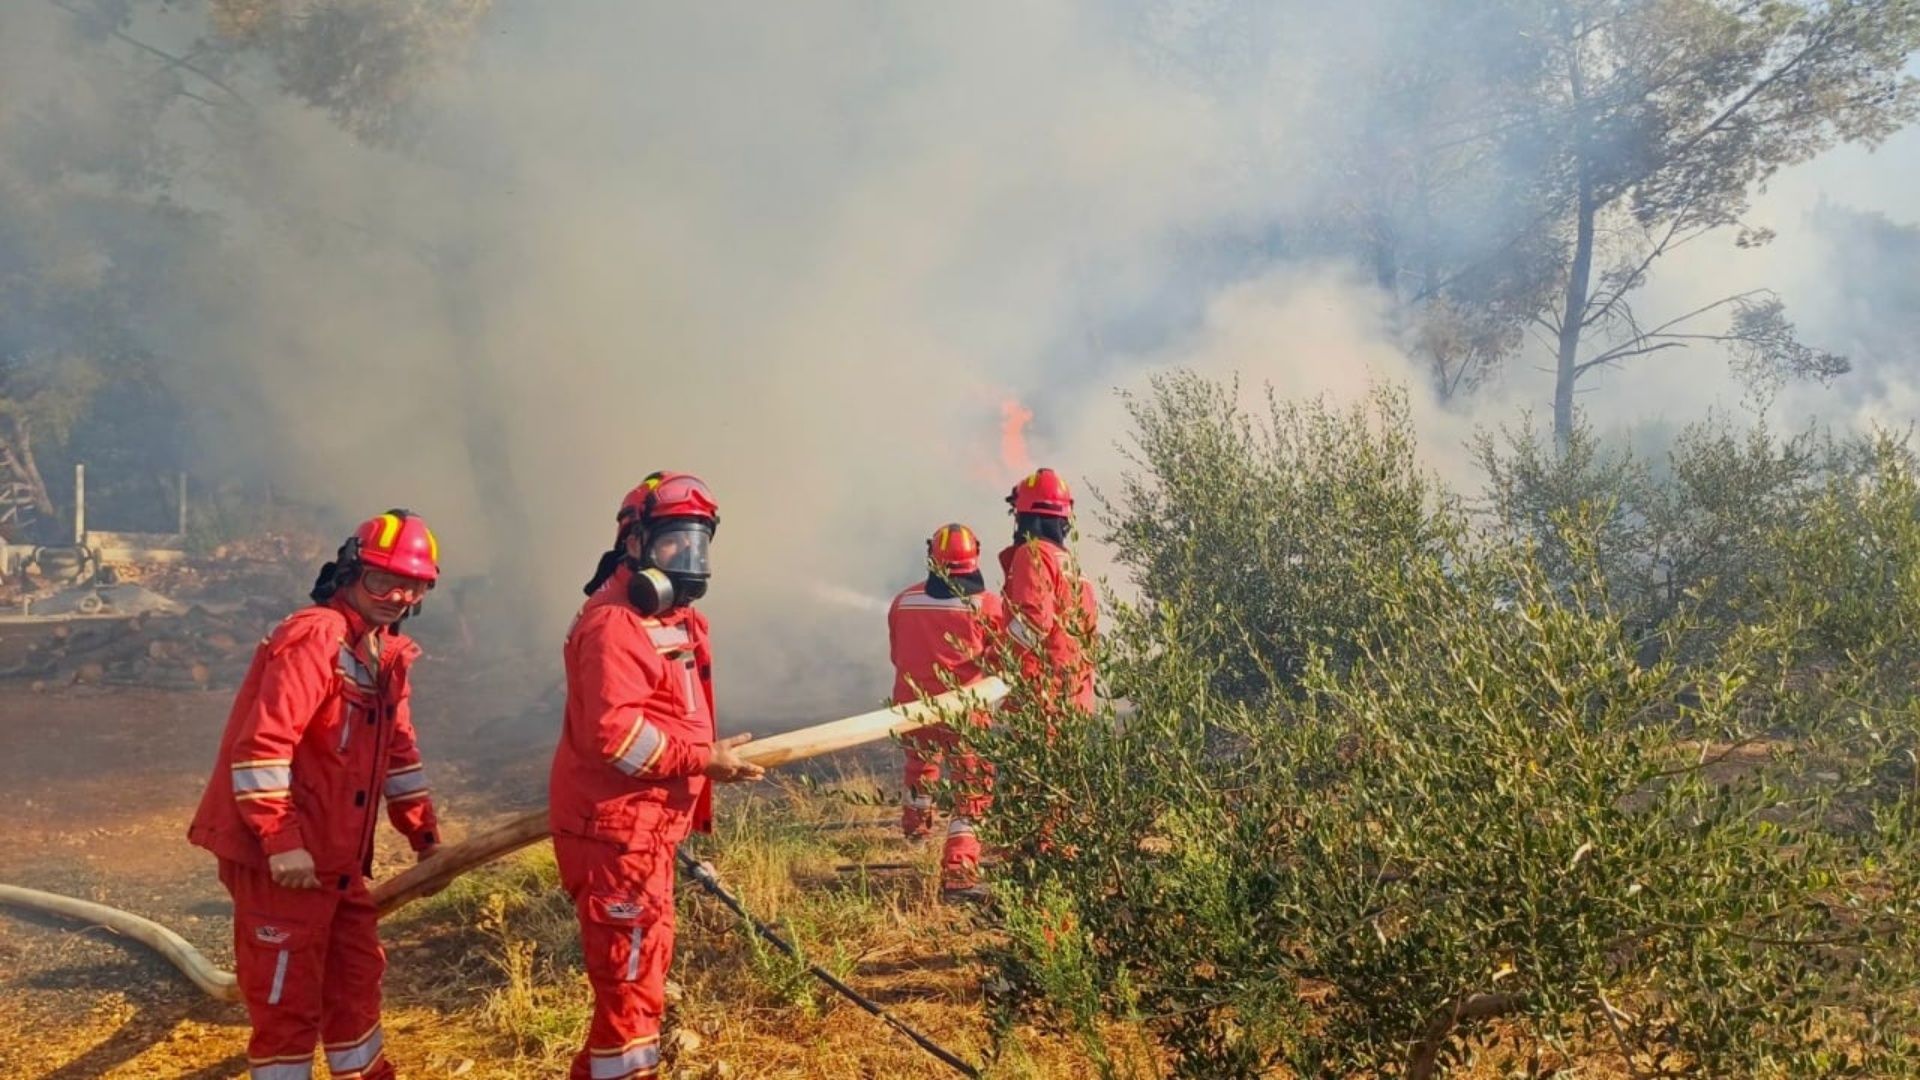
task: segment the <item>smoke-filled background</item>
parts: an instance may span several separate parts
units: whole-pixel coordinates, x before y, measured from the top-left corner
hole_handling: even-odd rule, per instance
[[[1549,411],[1551,348],[1523,331],[1501,363],[1441,393],[1401,296],[1374,264],[1328,241],[1372,182],[1399,170],[1409,141],[1435,133],[1446,95],[1395,83],[1408,55],[1470,58],[1473,26],[1439,26],[1425,0],[1322,4],[1041,2],[948,5],[515,2],[390,5],[385,23],[364,3],[11,2],[0,13],[0,264],[16,383],[76,356],[96,357],[93,406],[66,419],[91,469],[167,465],[325,506],[340,527],[393,504],[423,512],[441,533],[449,576],[487,575],[497,618],[554,655],[626,489],[658,467],[702,473],[723,502],[712,595],[723,713],[817,718],[869,707],[886,692],[885,600],[920,576],[923,538],[946,520],[970,522],[996,550],[1011,528],[1002,496],[1035,463],[1059,467],[1083,492],[1082,533],[1097,532],[1086,490],[1115,478],[1127,428],[1116,390],[1178,365],[1295,395],[1357,393],[1378,378],[1411,385],[1434,467],[1458,485],[1475,482],[1461,445],[1475,427]],[[1778,239],[1745,248],[1724,228],[1662,258],[1637,302],[1643,323],[1752,287],[1775,290],[1808,343],[1850,356],[1855,370],[1829,386],[1785,384],[1766,407],[1776,421],[1906,422],[1913,413],[1920,139],[1907,130],[1877,150],[1843,146],[1778,175],[1740,218]],[[1710,346],[1638,357],[1583,381],[1579,404],[1599,430],[1654,430],[1752,400]],[[1534,206],[1492,170],[1423,204],[1457,262],[1523,235]]]

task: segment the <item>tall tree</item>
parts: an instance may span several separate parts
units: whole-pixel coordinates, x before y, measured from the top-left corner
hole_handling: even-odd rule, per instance
[[[179,413],[167,396],[153,326],[196,307],[182,265],[233,265],[207,254],[223,243],[216,218],[244,202],[273,218],[311,216],[314,208],[290,205],[267,185],[248,184],[235,175],[236,148],[255,141],[270,121],[259,105],[278,96],[313,106],[357,139],[407,149],[417,135],[411,109],[416,89],[470,40],[487,0],[192,0],[40,0],[8,18],[19,39],[38,36],[49,62],[10,82],[0,117],[0,493],[16,520],[24,510],[57,517],[62,484],[43,459],[65,464],[65,436],[77,428],[102,434],[88,419],[100,387],[140,388],[142,421]],[[165,468],[176,444],[164,421],[109,425],[127,459]],[[178,195],[188,177],[203,185],[190,196]],[[209,203],[204,181],[225,193]]]
[[[1738,225],[1750,194],[1773,173],[1843,141],[1875,142],[1913,117],[1913,88],[1899,73],[1917,38],[1913,0],[1361,0],[1339,7],[1229,0],[1144,0],[1136,13],[1143,48],[1161,67],[1231,105],[1255,87],[1310,106],[1252,110],[1248,173],[1255,186],[1288,193],[1267,224],[1269,258],[1349,258],[1400,303],[1406,340],[1443,398],[1474,390],[1519,349],[1528,326],[1547,329],[1557,362],[1556,431],[1565,438],[1576,384],[1597,369],[1693,342],[1716,341],[1736,352],[1743,375],[1766,382],[1791,375],[1831,376],[1845,370],[1845,359],[1801,346],[1778,298],[1764,292],[1724,297],[1671,322],[1649,327],[1629,303],[1662,255],[1705,233]],[[1765,232],[1741,230],[1741,243],[1764,243]],[[1727,317],[1704,330],[1709,313]]]
[[[1532,97],[1538,104],[1537,136],[1552,147],[1551,169],[1542,176],[1569,242],[1556,305],[1539,316],[1555,352],[1554,431],[1563,445],[1572,428],[1575,389],[1583,377],[1603,367],[1704,339],[1730,344],[1752,377],[1829,377],[1846,371],[1845,359],[1799,345],[1777,299],[1765,294],[1730,296],[1653,327],[1636,317],[1631,300],[1661,256],[1702,235],[1739,226],[1754,190],[1780,169],[1802,162],[1841,142],[1875,145],[1916,116],[1916,81],[1902,70],[1920,42],[1920,3],[1910,0],[1565,0],[1541,5],[1538,34],[1554,46],[1548,78]],[[1717,310],[1733,315],[1724,330],[1699,331],[1694,320]],[[1742,229],[1741,243],[1765,242],[1767,234]]]
[[[418,88],[444,64],[460,54],[491,7],[491,0],[276,0],[205,0],[215,34],[207,44],[246,55],[268,58],[283,93],[328,113],[342,128],[364,139],[403,146],[409,138],[408,121]]]

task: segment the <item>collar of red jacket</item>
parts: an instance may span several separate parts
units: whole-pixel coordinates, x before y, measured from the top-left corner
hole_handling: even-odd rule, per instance
[[[1028,550],[1037,558],[1044,558],[1044,552],[1053,552],[1063,556],[1068,554],[1068,549],[1044,537],[1035,536],[1023,541],[1011,544],[1001,550],[998,555],[1003,572],[1010,572],[1014,556],[1022,550]]]

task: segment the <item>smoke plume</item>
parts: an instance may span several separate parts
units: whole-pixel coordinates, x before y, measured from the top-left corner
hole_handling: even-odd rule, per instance
[[[1413,383],[1436,469],[1470,485],[1460,447],[1476,421],[1546,397],[1525,356],[1489,394],[1442,408],[1399,346],[1387,299],[1347,266],[1263,261],[1242,238],[1343,181],[1321,149],[1352,134],[1330,129],[1328,106],[1376,60],[1360,22],[1412,8],[1385,0],[1344,14],[1295,4],[1296,24],[1243,4],[1242,36],[1207,46],[1168,9],[1062,0],[952,5],[532,3],[498,2],[471,49],[425,85],[409,137],[393,148],[367,144],[282,94],[259,66],[225,73],[246,107],[52,5],[10,4],[0,36],[0,171],[29,174],[49,100],[67,144],[133,145],[135,131],[158,130],[173,149],[168,198],[217,222],[218,243],[166,241],[168,290],[138,320],[192,414],[202,470],[271,473],[283,489],[332,509],[339,526],[394,504],[424,513],[442,535],[448,573],[518,588],[528,601],[495,611],[554,654],[627,488],[660,467],[701,473],[723,504],[711,598],[722,710],[732,724],[838,715],[873,706],[888,689],[884,602],[923,573],[923,539],[944,521],[971,523],[992,551],[1007,540],[1006,489],[1032,465],[1054,465],[1082,487],[1113,475],[1125,430],[1112,390],[1176,363],[1294,394],[1354,395],[1378,378]],[[1711,360],[1681,380],[1650,366],[1608,375],[1588,406],[1622,422],[1674,389],[1725,386]],[[208,27],[193,5],[143,10],[129,34],[183,52]],[[1684,295],[1690,279],[1781,270],[1732,248],[1656,287]]]

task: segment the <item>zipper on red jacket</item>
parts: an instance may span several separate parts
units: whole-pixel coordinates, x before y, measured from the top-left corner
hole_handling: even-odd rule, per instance
[[[393,713],[397,711],[397,706],[388,706],[386,699],[386,690],[391,678],[376,651],[371,671],[375,681],[374,700],[367,713],[369,723],[375,725],[371,766],[364,805],[360,808],[364,815],[361,841],[358,860],[363,874],[369,874],[373,854],[374,834],[377,817],[376,808],[381,802],[381,787],[386,745]],[[384,716],[388,723],[379,723]]]

